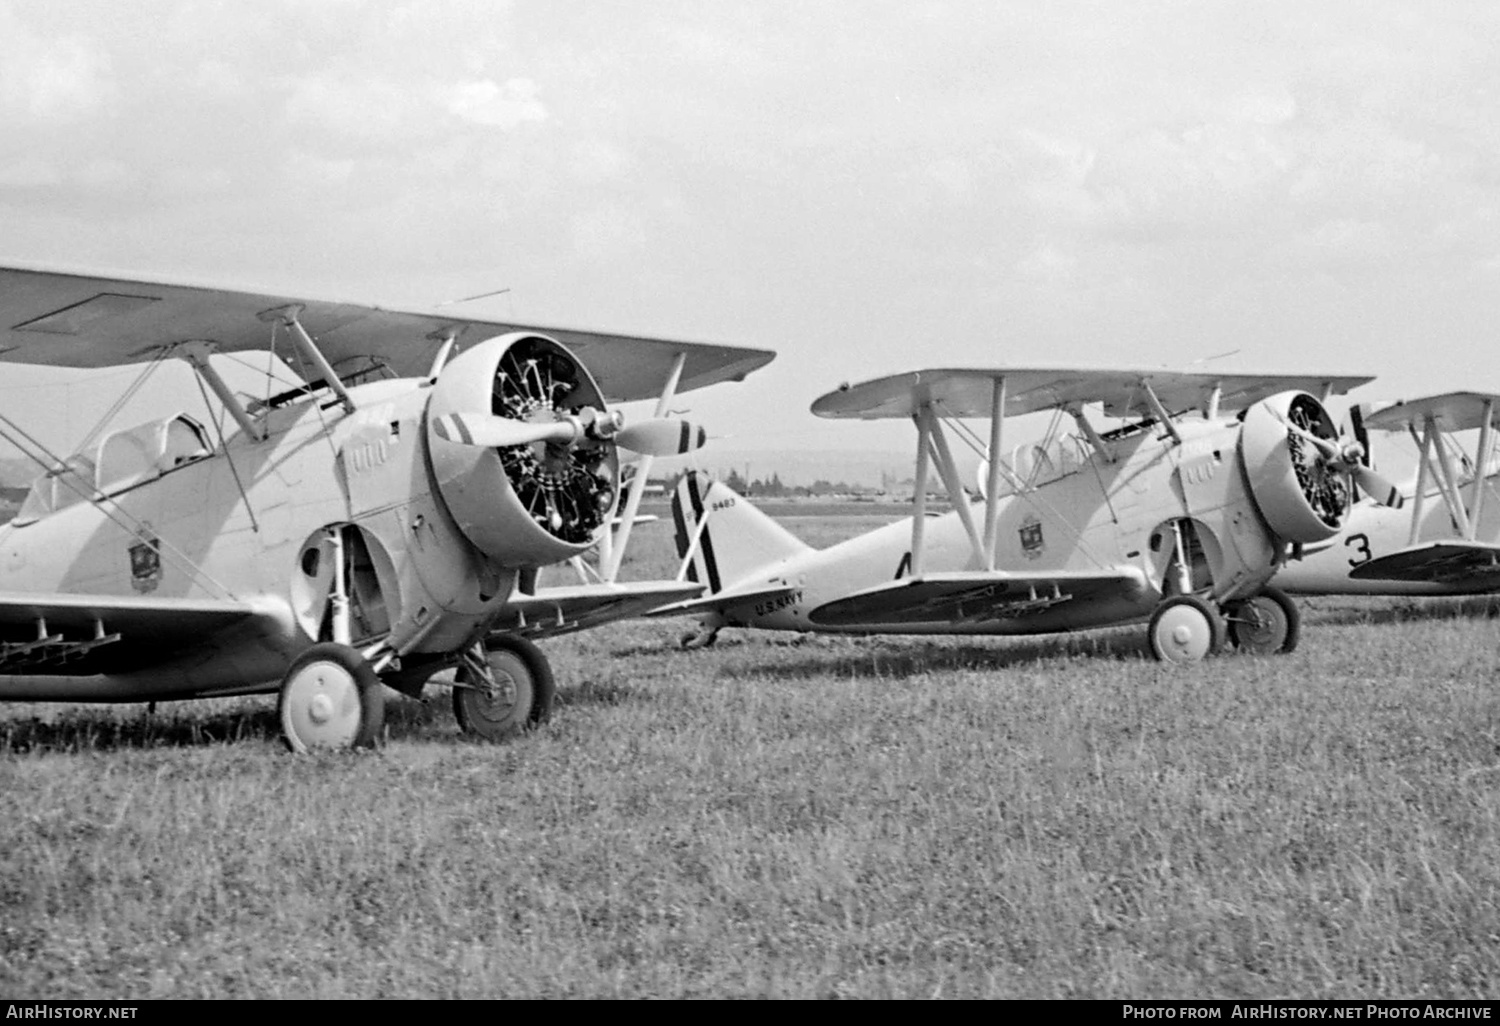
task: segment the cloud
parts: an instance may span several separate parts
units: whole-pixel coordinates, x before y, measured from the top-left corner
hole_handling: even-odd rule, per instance
[[[47,40],[29,29],[16,17],[0,7],[0,108],[44,124],[67,124],[85,119],[107,107],[116,93],[108,54],[89,40],[76,34]]]
[[[524,78],[512,78],[499,85],[492,79],[487,78],[458,84],[449,91],[447,109],[462,120],[482,125],[510,129],[524,122],[545,120],[548,116],[547,109],[536,96],[538,86],[532,80]]]

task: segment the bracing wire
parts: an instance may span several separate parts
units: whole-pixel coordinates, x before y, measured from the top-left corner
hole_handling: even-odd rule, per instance
[[[0,436],[50,473],[56,472],[56,480],[97,509],[115,524],[131,534],[139,536],[147,530],[147,524],[124,509],[113,497],[95,494],[91,489],[80,487],[78,482],[79,476],[65,461],[3,413],[0,413]],[[232,600],[239,600],[235,593],[210,575],[168,540],[155,536],[157,548],[191,576],[207,582]],[[36,449],[32,452],[15,439],[16,434]],[[113,507],[113,511],[105,506],[106,501]]]

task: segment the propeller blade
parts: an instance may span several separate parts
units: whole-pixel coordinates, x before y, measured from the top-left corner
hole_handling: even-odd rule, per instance
[[[706,432],[702,427],[693,425],[686,421],[674,419],[655,419],[621,429],[614,437],[618,445],[643,455],[658,456],[673,456],[695,451],[706,443]]]
[[[1356,464],[1350,469],[1356,484],[1366,495],[1383,505],[1392,508],[1399,509],[1404,506],[1404,498],[1396,486],[1381,474],[1362,464]]]
[[[1396,485],[1364,463],[1365,447],[1356,439],[1346,439],[1342,437],[1336,441],[1320,438],[1297,425],[1287,424],[1289,428],[1306,439],[1314,446],[1333,469],[1350,473],[1357,487],[1364,493],[1379,503],[1388,507],[1399,509],[1404,506],[1404,499]]]
[[[466,413],[456,413],[438,417],[433,422],[433,430],[439,437],[458,443],[488,448],[510,447],[538,442],[565,444],[576,440],[580,433],[579,426],[575,421],[561,420],[550,423],[532,423],[489,415]]]

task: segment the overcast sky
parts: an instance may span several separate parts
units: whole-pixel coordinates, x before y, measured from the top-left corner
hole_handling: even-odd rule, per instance
[[[1500,3],[1316,0],[1148,2],[806,0],[589,2],[0,0],[0,260],[107,268],[304,295],[421,306],[502,287],[510,293],[467,307],[474,314],[775,348],[779,359],[744,383],[695,393],[691,406],[725,449],[908,447],[909,426],[822,423],[806,407],[838,382],[930,365],[1182,364],[1238,349],[1222,367],[1379,373],[1372,397],[1500,385]]]

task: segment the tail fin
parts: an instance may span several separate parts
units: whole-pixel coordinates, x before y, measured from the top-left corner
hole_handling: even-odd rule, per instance
[[[709,594],[715,594],[776,562],[811,549],[755,506],[723,484],[698,471],[689,471],[681,480],[671,501],[679,560],[693,554],[686,571],[689,580],[706,584]]]

